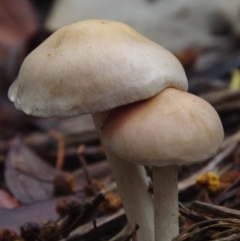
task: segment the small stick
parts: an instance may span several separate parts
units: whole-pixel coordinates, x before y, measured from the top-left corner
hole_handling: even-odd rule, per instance
[[[95,240],[97,241],[101,240],[99,238],[98,227],[97,229],[96,219],[93,219],[93,223],[94,231]]]
[[[239,220],[231,219],[210,219],[212,220],[208,220],[197,223],[192,225],[188,228],[184,230],[181,234],[174,238],[172,241],[181,241],[186,240],[190,237],[191,237],[193,241],[193,235],[196,235],[206,230],[207,229],[209,229],[214,228],[212,229],[219,228],[230,228],[230,229],[234,227],[237,228],[239,227]]]
[[[126,241],[130,241],[132,238],[132,241],[137,241],[137,232],[139,228],[139,226],[140,225],[136,224],[133,230],[130,235],[129,235],[123,240]]]
[[[61,170],[63,166],[65,157],[65,143],[63,135],[59,132],[55,130],[51,129],[49,132],[50,135],[57,140],[58,146],[57,156],[56,167],[57,170]]]
[[[179,201],[178,205],[179,203],[179,211],[181,215],[189,219],[194,222],[200,222],[205,221],[211,219],[205,216],[201,215],[200,215],[191,210],[190,210],[181,203]]]
[[[240,231],[240,229],[238,228],[234,228],[236,227],[232,228],[228,230],[215,234],[214,233],[211,237],[211,239],[215,239],[213,240],[218,239],[228,237],[233,234],[239,233]]]
[[[137,232],[139,228],[139,226],[140,225],[136,224],[134,230],[132,232],[132,241],[138,241],[137,236]]]
[[[77,151],[79,160],[82,166],[83,171],[85,175],[87,182],[88,185],[91,186],[94,193],[95,195],[96,193],[96,191],[92,182],[92,180],[88,171],[87,164],[84,156],[83,153],[86,147],[84,146],[86,145],[80,145],[80,146]]]
[[[209,204],[198,201],[195,201],[191,203],[190,208],[194,210],[203,212],[214,215],[217,217],[226,218],[235,218],[240,219],[240,211],[216,205]]]
[[[223,190],[223,191],[214,202],[214,204],[219,205],[224,201],[227,191],[228,192],[240,184],[240,177],[238,177],[231,185]]]
[[[87,222],[88,220],[93,218],[93,216],[97,209],[100,204],[104,201],[105,197],[103,194],[98,194],[92,201],[91,203],[86,203],[81,213],[73,220],[71,218],[64,221],[66,222],[62,225],[61,232],[61,233],[63,237],[67,237],[67,236],[71,231]]]

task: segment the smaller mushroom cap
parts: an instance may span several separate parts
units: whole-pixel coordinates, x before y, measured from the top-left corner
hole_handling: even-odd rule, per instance
[[[158,166],[175,164],[174,165],[190,164],[204,160],[214,155],[218,150],[223,140],[224,134],[222,125],[219,116],[213,107],[206,101],[196,96],[189,93],[172,88],[167,88],[151,99],[142,101],[117,108],[111,111],[104,124],[101,134],[103,144],[117,155],[124,159],[137,164]]]
[[[54,33],[26,57],[21,67],[18,77],[9,90],[9,98],[14,102],[16,107],[22,110],[28,114],[45,117],[62,116],[71,116],[89,113],[95,113],[111,109],[118,106],[149,98],[155,95],[168,86],[172,86],[180,89],[187,90],[187,81],[185,73],[181,65],[175,56],[159,45],[146,38],[127,25],[118,22],[105,20],[87,20],[69,25],[60,29]]]

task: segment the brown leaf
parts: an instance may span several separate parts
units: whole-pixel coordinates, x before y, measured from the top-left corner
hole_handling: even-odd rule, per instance
[[[49,220],[57,220],[59,216],[58,215],[55,211],[56,202],[60,199],[56,199],[54,200],[49,200],[30,205],[22,206],[18,208],[10,210],[6,209],[0,209],[0,229],[6,228],[11,229],[18,233],[19,233],[19,230],[20,226],[21,226],[27,222],[34,222],[38,223],[45,222]]]
[[[0,26],[0,41],[1,45],[8,48],[22,41],[32,35],[37,30],[38,26],[38,20],[33,8],[28,0],[9,0],[7,1],[0,1],[0,19],[1,17]]]
[[[26,41],[32,36],[36,33],[39,28],[39,22],[37,14],[31,4],[30,0],[0,0],[0,65],[0,91],[5,95],[7,89],[9,85],[17,75],[19,68],[25,54],[26,48],[25,50]]]
[[[19,203],[15,200],[17,199],[15,199],[6,192],[4,190],[0,190],[0,207],[9,208],[9,209],[14,208],[19,206]]]
[[[19,139],[17,139],[11,149],[10,149],[6,159],[5,180],[8,188],[12,193],[16,199],[23,203],[27,204],[38,201],[43,200],[49,199],[52,195],[53,191],[53,179],[59,172],[47,164],[42,161],[38,156],[27,147],[23,145]]]

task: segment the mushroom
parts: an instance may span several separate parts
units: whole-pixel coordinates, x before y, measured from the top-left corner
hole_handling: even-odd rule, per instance
[[[116,107],[150,98],[166,88],[171,87],[187,90],[187,81],[185,73],[180,63],[170,52],[146,38],[127,25],[118,22],[106,20],[87,20],[69,25],[58,30],[27,56],[22,65],[18,77],[9,90],[9,97],[14,103],[16,107],[28,114],[43,117],[63,116],[67,117],[91,113],[98,131],[101,132],[101,128],[110,110]],[[114,177],[118,187],[129,222],[133,229],[137,222],[140,227],[138,234],[138,241],[153,241],[153,210],[152,197],[147,191],[148,184],[144,168],[126,161],[119,157],[109,150],[105,150],[111,166]]]
[[[141,101],[131,104],[115,108],[108,116],[101,131],[102,142],[105,147],[123,159],[138,165],[148,165],[153,166],[154,217],[155,233],[155,241],[171,241],[178,233],[178,189],[177,166],[195,163],[202,161],[214,155],[218,150],[223,140],[224,135],[222,125],[219,116],[213,107],[206,101],[192,94],[173,88],[166,88],[157,95],[147,100]]]

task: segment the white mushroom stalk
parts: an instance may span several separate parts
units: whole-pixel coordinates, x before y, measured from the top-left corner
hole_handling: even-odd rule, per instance
[[[159,167],[153,166],[153,181],[154,203],[154,217],[155,237],[154,241],[170,241],[179,234],[178,209],[178,165],[168,165],[170,166]]]
[[[105,150],[108,161],[109,160],[111,168],[117,187],[119,193],[122,199],[127,218],[131,228],[134,229],[135,225],[138,224],[140,228],[137,233],[139,241],[154,241],[154,225],[153,200],[151,195],[148,191],[148,183],[147,178],[144,167],[129,162],[115,155],[113,152],[106,148]],[[92,114],[97,131],[98,131],[101,138],[101,129],[107,116],[110,112],[108,111]]]
[[[189,93],[172,88],[167,88],[154,97],[150,99],[136,103],[116,108],[110,112],[101,131],[103,144],[116,155],[135,164],[153,166],[154,215],[155,235],[155,241],[171,241],[178,233],[178,191],[177,166],[190,164],[202,161],[216,153],[222,143],[224,135],[222,125],[219,117],[217,113],[211,105],[202,99]]]

